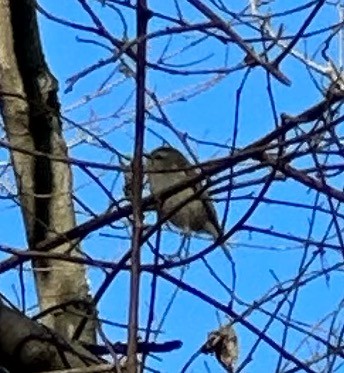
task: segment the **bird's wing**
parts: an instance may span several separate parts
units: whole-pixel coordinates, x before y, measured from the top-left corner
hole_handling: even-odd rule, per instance
[[[221,236],[223,233],[223,231],[220,225],[219,225],[217,213],[215,209],[212,201],[210,197],[209,196],[208,191],[205,189],[202,193],[202,194],[199,198],[202,200],[208,216],[209,221],[211,222],[215,229],[218,235]],[[187,176],[187,177],[192,178],[197,177],[195,176],[200,175],[201,171],[197,169],[190,169],[185,171]],[[205,187],[201,182],[197,183],[193,186],[195,193],[199,191]],[[190,167],[191,165],[189,162],[188,166]]]

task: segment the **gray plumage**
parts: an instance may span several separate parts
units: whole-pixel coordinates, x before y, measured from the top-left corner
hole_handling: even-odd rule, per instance
[[[199,174],[194,168],[190,170],[191,164],[176,148],[166,147],[160,147],[151,152],[146,163],[147,169],[149,186],[152,194],[156,197],[163,191],[186,180],[194,177]],[[186,233],[194,232],[201,233],[208,233],[216,239],[222,234],[218,221],[217,215],[212,202],[209,198],[208,193],[205,191],[197,197],[185,205],[172,215],[169,220],[172,224],[181,229]],[[157,208],[161,215],[165,216],[183,202],[189,198],[202,188],[201,182],[194,186],[185,189],[164,200],[157,199]],[[154,171],[166,171],[160,173]]]

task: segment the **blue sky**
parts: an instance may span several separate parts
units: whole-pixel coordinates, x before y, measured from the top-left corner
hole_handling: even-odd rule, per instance
[[[41,35],[48,64],[59,81],[62,109],[67,117],[98,134],[120,152],[131,154],[133,147],[134,84],[116,71],[108,81],[113,85],[109,93],[70,111],[84,96],[94,93],[116,68],[112,65],[95,72],[78,82],[70,93],[65,93],[67,79],[86,67],[108,57],[110,52],[96,45],[77,42],[76,38],[98,38],[56,24],[40,16]],[[236,295],[244,302],[250,304],[261,299],[271,289],[296,276],[305,249],[301,244],[268,236],[242,232],[231,238],[232,250],[238,277]],[[186,101],[175,102],[163,106],[168,118],[178,130],[200,140],[230,145],[235,118],[236,95],[244,74],[244,70],[226,76],[212,88]],[[149,360],[150,366],[162,372],[178,372],[188,359],[204,342],[208,332],[218,327],[218,319],[214,308],[185,292],[180,291],[163,327],[164,333],[158,340],[182,339],[184,345],[181,350],[162,356],[162,362]],[[243,147],[273,130],[275,125],[267,93],[266,73],[261,69],[255,69],[250,74],[242,91],[239,114],[238,146]],[[314,325],[338,307],[344,295],[339,273],[332,273],[328,284],[322,276],[301,288],[292,317],[296,322]],[[281,69],[292,81],[292,87],[283,86],[272,78],[272,88],[278,115],[284,112],[294,116],[321,99],[321,94],[311,82],[306,68],[298,61],[289,57],[282,64]],[[246,224],[303,237],[307,236],[312,211],[263,203]],[[226,48],[212,40],[207,40],[179,57],[172,58],[170,63],[179,64],[211,56],[194,68],[224,67],[227,52],[229,66],[237,63],[244,57],[236,46]],[[184,90],[188,92],[210,80],[210,76],[170,76],[160,72],[148,71],[147,85],[163,102]],[[83,248],[96,258],[116,260],[129,248],[129,241],[116,239],[115,234],[126,235],[106,227],[100,232],[94,232],[83,242]],[[100,303],[101,317],[123,324],[127,322],[128,273],[122,272]],[[230,296],[209,274],[200,260],[186,270],[183,280],[224,304],[228,304]],[[84,134],[66,125],[66,135],[71,148],[71,155],[78,158],[116,164],[117,160],[112,153],[90,142],[79,143]],[[105,194],[80,170],[75,170],[75,194],[96,213],[102,213],[108,206],[109,202]],[[275,182],[266,197],[312,204],[317,196],[294,181]],[[39,3],[52,14],[73,21],[91,25],[91,21],[75,0],[43,0]],[[3,241],[8,245],[26,247],[22,228],[14,236],[11,226],[22,226],[19,209],[7,203],[3,208],[8,226],[3,232]],[[278,353],[262,342],[244,372],[258,372],[275,371]],[[251,201],[240,197],[258,193],[261,187],[250,187],[234,191],[230,211],[226,225],[228,229],[244,214]],[[115,37],[121,38],[122,30],[118,15],[92,1],[91,5]],[[209,255],[209,262],[230,288],[232,280],[231,269],[220,250]],[[198,144],[190,139],[189,145],[201,161],[228,154],[228,150],[214,146]],[[158,284],[158,295],[156,313],[157,324],[175,288],[161,279]],[[300,358],[310,357],[312,349],[304,344],[298,349],[303,336],[291,331],[285,348]],[[121,197],[123,179],[116,174],[93,171],[117,198]],[[288,35],[299,29],[309,10],[295,16],[273,19],[273,25],[277,27],[283,21]],[[246,357],[257,337],[236,323],[241,348],[241,362]],[[144,274],[142,280],[141,309],[141,326],[145,326],[150,292],[150,276]],[[325,7],[312,24],[309,30],[325,27],[337,19],[333,7]],[[147,127],[165,138],[185,153],[181,143],[172,132],[147,118]],[[200,356],[190,368],[190,372],[205,372],[204,362],[210,365],[212,372],[221,372],[220,368],[213,358]],[[15,303],[14,287],[18,289],[16,272],[4,276],[1,288]],[[328,217],[318,212],[312,239],[321,239],[329,222]],[[166,231],[163,235],[163,251],[174,251],[181,239],[178,234]],[[167,37],[149,42],[149,58],[156,60],[165,45]],[[167,14],[175,14],[172,1],[155,1],[148,2],[150,7]],[[313,53],[321,37],[315,37],[297,45],[298,50]],[[262,330],[268,318],[256,310],[247,319]],[[105,327],[108,337],[113,340],[123,340],[127,337],[124,329]],[[281,341],[282,324],[275,320],[267,334],[277,342]],[[146,131],[145,147],[147,151],[162,143],[152,132]],[[92,288],[96,290],[104,277],[98,269],[89,271]],[[180,2],[189,21],[203,20],[197,11]],[[135,34],[135,15],[133,11],[124,11],[128,21],[129,38]],[[324,256],[325,266],[340,262],[339,253],[327,251]],[[190,251],[194,253],[205,247],[208,241],[192,238]],[[170,54],[177,53],[188,39],[176,38],[171,44]],[[28,305],[35,305],[33,286],[27,286]],[[151,32],[168,25],[160,20],[149,24]],[[285,1],[275,1],[273,11],[280,11],[286,8]],[[254,32],[244,27],[238,27],[237,32],[251,37]],[[275,300],[264,305],[265,310],[273,312],[277,304]],[[317,258],[308,271],[318,271],[322,264]],[[234,309],[238,314],[248,308],[235,302]],[[238,182],[257,178],[259,172],[242,178]],[[143,250],[143,257],[147,262],[151,257],[146,246]],[[78,222],[91,218],[84,213],[78,213]],[[285,303],[278,315],[286,315],[289,307]],[[219,217],[223,212],[223,203],[217,203]],[[324,325],[325,332],[318,332],[325,338],[330,319]],[[331,54],[337,59],[336,48],[331,45]],[[154,222],[154,214],[148,214],[147,221]],[[172,275],[180,276],[180,270],[173,270]],[[307,258],[311,258],[314,248],[310,248]],[[237,2],[238,9],[242,8],[245,2]],[[307,3],[296,0],[293,5]],[[128,104],[118,113],[128,98]],[[324,63],[316,56],[316,62]],[[26,278],[30,285],[30,273]]]

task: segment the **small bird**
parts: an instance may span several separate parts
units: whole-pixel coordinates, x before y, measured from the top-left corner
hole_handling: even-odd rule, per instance
[[[191,197],[202,188],[202,184],[198,183],[179,192],[163,200],[159,200],[158,195],[162,192],[173,186],[189,179],[193,178],[199,174],[181,152],[174,148],[169,146],[162,146],[152,151],[147,157],[148,159],[146,163],[149,184],[151,192],[157,199],[157,211],[164,217],[178,206]],[[215,240],[222,235],[222,230],[218,222],[217,215],[212,202],[209,198],[207,191],[204,191],[174,213],[169,219],[172,224],[181,229],[187,234],[193,232],[210,234]]]

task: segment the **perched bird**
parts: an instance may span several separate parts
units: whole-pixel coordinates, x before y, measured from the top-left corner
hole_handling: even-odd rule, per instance
[[[163,217],[172,212],[178,206],[191,197],[202,188],[202,184],[198,183],[179,192],[163,200],[159,200],[158,195],[162,192],[175,185],[192,178],[199,174],[192,165],[184,156],[181,152],[172,147],[163,146],[154,150],[148,155],[146,164],[149,184],[151,192],[157,199],[157,210]],[[206,190],[196,197],[175,212],[168,218],[172,224],[181,229],[188,235],[192,232],[203,233],[208,233],[215,239],[222,235],[222,231],[213,205]]]

